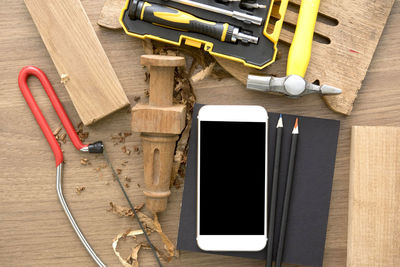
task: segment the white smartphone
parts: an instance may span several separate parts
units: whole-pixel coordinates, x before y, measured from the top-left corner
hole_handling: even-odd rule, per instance
[[[207,251],[260,251],[265,247],[267,240],[267,149],[268,115],[266,110],[261,106],[207,105],[201,108],[198,115],[198,148],[197,189],[197,243],[200,249]]]

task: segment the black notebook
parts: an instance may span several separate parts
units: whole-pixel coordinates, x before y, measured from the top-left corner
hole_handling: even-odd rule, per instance
[[[288,220],[283,261],[287,263],[315,266],[322,266],[332,186],[340,121],[306,117],[299,117],[299,126],[300,134],[298,138],[296,161]],[[262,259],[266,259],[266,250],[255,252],[214,252],[202,251],[197,245],[196,241],[197,157],[197,134],[198,126],[197,115],[201,105],[196,103],[193,113],[193,119],[190,137],[187,165],[182,204],[177,244],[177,249],[199,252]],[[274,252],[274,258],[276,255],[279,237],[280,223],[287,172],[291,135],[296,116],[290,115],[283,115],[284,127],[282,141],[281,159],[277,201]],[[275,145],[276,125],[279,117],[278,113],[268,113],[269,117],[268,136],[268,187],[270,191],[271,185]],[[270,199],[270,192],[267,193]]]

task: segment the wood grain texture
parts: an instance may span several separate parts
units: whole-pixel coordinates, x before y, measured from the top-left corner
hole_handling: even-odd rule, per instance
[[[97,20],[98,25],[111,29],[120,29],[122,28],[119,22],[119,15],[126,1],[124,0],[105,0],[104,5],[101,11],[98,21]]]
[[[347,267],[377,266],[394,267],[400,265],[400,196],[399,192],[400,186],[400,127],[381,127],[353,126],[351,136],[350,176],[349,199]]]
[[[150,105],[144,104],[136,104],[132,109],[132,130],[135,132],[160,133],[171,134],[180,134],[185,127],[186,109],[185,105],[175,105],[168,107],[155,107]]]
[[[50,55],[82,121],[86,125],[91,124],[119,109],[129,104],[127,97],[101,45],[79,0],[26,0],[25,3],[33,19]]]
[[[74,125],[81,121],[67,92],[59,82],[59,76],[48,53],[22,0],[3,0],[0,13],[0,147],[0,261],[2,266],[95,266],[73,231],[58,201],[55,186],[55,172],[53,155],[18,88],[17,79],[19,70],[25,65],[32,64],[41,68],[46,72]],[[400,126],[400,74],[400,1],[396,0],[353,110],[352,115],[347,117],[334,113],[316,96],[308,96],[295,100],[245,90],[240,82],[232,78],[219,80],[211,76],[193,85],[199,103],[214,104],[253,104],[262,105],[269,111],[342,120],[341,124],[329,218],[323,267],[340,267],[346,265],[347,224],[351,125],[379,125]],[[97,173],[94,169],[104,163],[100,156],[82,154],[76,150],[67,137],[67,143],[62,145],[66,162],[64,169],[64,184],[65,197],[77,222],[91,244],[104,262],[109,266],[121,266],[111,247],[112,239],[119,233],[129,229],[139,229],[137,223],[129,218],[121,218],[107,211],[110,201],[127,206],[118,186],[113,180],[110,169],[106,168]],[[101,28],[96,23],[104,2],[100,0],[83,0],[82,3],[101,43],[131,103],[135,103],[135,96],[141,96],[140,103],[148,103],[143,92],[149,87],[145,80],[145,70],[140,64],[139,56],[143,54],[142,41],[125,35],[122,31],[113,31]],[[131,150],[141,143],[140,134],[134,134],[126,138],[125,144],[114,145],[110,135],[131,130],[131,114],[123,109],[86,128],[90,133],[87,142],[104,141],[110,158],[116,168],[122,168],[122,176],[127,175],[132,181],[126,189],[134,204],[144,203],[143,186],[143,153],[124,154],[120,147],[124,145]],[[164,266],[184,267],[189,266],[200,267],[213,265],[223,267],[265,267],[265,261],[182,251],[179,257]],[[159,217],[164,232],[176,243],[182,193],[183,189],[172,187],[168,207]],[[60,123],[42,87],[36,79],[31,79],[28,84],[52,129],[58,128]],[[150,250],[140,250],[139,261],[141,267],[154,266],[156,263]],[[82,166],[79,162],[82,157],[87,157],[92,165]],[[79,195],[75,193],[75,186],[86,186],[86,190]],[[129,252],[128,247],[121,254],[126,257]],[[126,166],[121,165],[128,160]]]

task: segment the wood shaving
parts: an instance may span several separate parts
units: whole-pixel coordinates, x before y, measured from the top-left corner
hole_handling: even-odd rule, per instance
[[[118,242],[122,239],[124,239],[128,237],[131,237],[135,239],[137,235],[142,235],[144,231],[140,230],[135,230],[127,232],[118,234],[116,238],[115,237],[112,243],[112,247],[115,254],[118,258],[123,267],[138,267],[138,253],[142,245],[138,244],[135,248],[132,249],[132,253],[130,255],[126,260],[122,258],[120,254],[117,250]]]
[[[127,183],[126,183],[123,185],[127,188],[129,188],[129,184]]]
[[[62,129],[62,127],[60,127],[56,128],[53,132],[53,135],[56,136],[57,136]]]
[[[122,147],[121,146],[121,150],[124,151],[122,152],[128,155],[132,154],[131,153],[131,150],[127,149],[125,145]]]
[[[60,82],[63,84],[66,84],[67,80],[68,82],[70,78],[68,74],[61,74],[61,78]]]
[[[192,83],[195,83],[205,79],[206,78],[211,75],[212,72],[216,64],[216,62],[212,62],[212,63],[202,70],[192,76],[191,75],[190,81],[191,79]]]
[[[136,102],[140,101],[141,97],[139,96],[135,96],[134,99],[135,103]]]
[[[89,163],[89,159],[85,158],[82,158],[80,161],[81,165],[88,165]]]
[[[119,216],[124,217],[134,216],[133,210],[127,207],[124,207],[117,205],[112,202],[110,202],[109,205],[110,205],[110,209],[107,211],[110,211],[114,213],[114,214],[118,214]],[[144,203],[141,204],[134,207],[135,211],[139,212],[144,206]]]
[[[77,126],[76,133],[77,131],[78,136],[83,143],[88,137],[89,135],[89,132],[84,132],[83,129],[83,124],[81,121]]]
[[[116,173],[119,175],[122,173],[122,169],[116,169]]]
[[[135,145],[134,147],[133,145],[133,151],[137,154],[139,155],[140,154],[140,150],[139,146]]]
[[[66,133],[64,133],[60,135],[59,139],[65,144],[66,142]]]
[[[175,246],[167,236],[162,231],[161,225],[160,225],[157,214],[155,212],[154,217],[154,225],[156,229],[156,232],[160,235],[161,239],[164,244],[164,248],[165,248],[167,252],[169,257],[171,257],[171,260],[175,255]]]
[[[164,258],[169,262],[176,254],[175,250],[175,246],[171,240],[163,232],[161,226],[159,222],[157,214],[154,214],[154,220],[139,210],[145,205],[143,204],[138,207],[134,207],[137,213],[137,215],[143,226],[146,232],[149,234],[154,232],[158,233],[164,245],[165,250],[167,251],[167,255]],[[121,216],[131,217],[135,216],[132,210],[126,207],[122,207],[110,202],[111,209],[109,210]],[[163,252],[160,250],[157,251],[163,256]]]
[[[119,143],[125,143],[125,140],[126,136],[120,132],[120,133],[112,135],[111,138],[113,140],[114,144],[115,145]]]
[[[75,190],[78,195],[82,193],[80,192],[82,192],[87,188],[84,186],[79,186],[75,188]]]

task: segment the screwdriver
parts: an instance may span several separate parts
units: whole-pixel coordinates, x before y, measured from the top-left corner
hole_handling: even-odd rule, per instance
[[[239,40],[245,43],[251,43],[258,44],[258,37],[257,37],[240,32],[240,29],[227,23],[221,23],[200,19],[190,14],[177,9],[144,1],[138,1],[134,0],[129,7],[129,17],[132,19],[137,19],[151,23],[155,25],[178,30],[199,33],[203,34],[224,42],[236,43]]]

